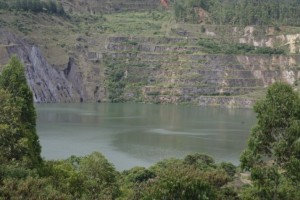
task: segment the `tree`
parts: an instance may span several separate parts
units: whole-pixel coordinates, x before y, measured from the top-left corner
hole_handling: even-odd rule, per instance
[[[84,187],[86,191],[86,199],[115,199],[119,194],[119,189],[117,183],[117,174],[113,165],[109,163],[105,157],[101,153],[97,152],[93,152],[93,153],[87,156],[82,158],[80,162],[80,174],[85,178]]]
[[[61,16],[65,16],[66,14],[61,2],[57,2],[57,14]]]
[[[70,195],[75,199],[116,199],[119,194],[119,187],[117,181],[117,173],[114,168],[101,153],[96,152],[84,157],[79,157],[73,156],[67,160],[55,161],[49,161],[45,162],[44,169],[44,177],[50,177],[55,188],[56,188],[61,192]]]
[[[258,101],[254,107],[254,110],[257,114],[258,121],[256,126],[252,129],[248,145],[246,149],[241,156],[241,168],[251,171],[251,176],[258,191],[259,198],[272,199],[278,199],[282,191],[280,188],[285,184],[295,185],[299,190],[300,178],[299,172],[300,170],[300,98],[290,85],[283,83],[276,83],[269,87],[265,99]]]
[[[46,3],[48,4],[48,8],[49,12],[54,14],[57,13],[57,6],[56,1],[52,0],[50,0]]]
[[[10,98],[9,98],[11,109],[15,109],[19,111],[19,116],[13,117],[18,121],[14,124],[11,124],[11,121],[7,121],[3,120],[1,122],[3,126],[2,127],[6,126],[6,130],[10,130],[11,136],[17,141],[22,144],[24,148],[18,156],[9,158],[10,159],[14,159],[22,161],[28,166],[33,168],[39,166],[42,162],[41,155],[40,157],[41,148],[39,143],[39,139],[36,133],[36,114],[35,109],[33,103],[33,96],[31,91],[27,83],[24,68],[22,64],[16,57],[12,57],[8,65],[5,66],[0,76],[0,88],[11,94]],[[3,106],[2,118],[10,117],[11,113],[6,111]],[[4,93],[4,98],[8,99],[8,95]],[[3,142],[1,139],[1,146],[3,146]],[[9,144],[12,146],[13,144]]]
[[[0,114],[1,112],[0,119],[0,163],[6,164],[14,160],[21,160],[25,150],[24,141],[22,141],[22,137],[20,133],[21,132],[20,128],[21,120],[20,109],[17,105],[16,101],[20,101],[20,98],[13,100],[11,95],[6,91],[0,88]]]
[[[42,12],[43,11],[43,7],[41,2],[39,1],[41,0],[33,0],[32,3],[32,9],[31,10],[36,13],[38,12]]]
[[[58,191],[52,186],[50,181],[46,178],[41,178],[29,176],[27,178],[21,179],[9,178],[5,179],[3,184],[0,188],[0,200],[2,196],[4,200],[5,199],[35,199],[44,200],[48,199],[55,200],[68,200],[75,199],[68,195],[64,194]]]
[[[8,3],[2,0],[0,2],[0,9],[6,9],[10,6],[7,4]]]
[[[141,190],[144,199],[174,199],[191,200],[189,199],[197,200],[216,199],[217,193],[216,189],[213,185],[206,177],[215,178],[212,174],[208,175],[209,172],[204,172],[198,169],[193,166],[188,166],[182,165],[178,166],[174,165],[162,170],[158,175],[158,177],[154,179],[150,182],[145,183],[146,187]]]

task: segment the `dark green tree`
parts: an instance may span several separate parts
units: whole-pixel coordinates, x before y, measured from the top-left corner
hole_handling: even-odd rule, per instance
[[[0,163],[7,164],[13,161],[17,161],[21,160],[23,155],[26,148],[22,140],[21,129],[21,120],[20,109],[17,105],[16,101],[20,101],[20,98],[13,100],[12,95],[6,91],[0,88],[0,114],[1,112],[0,119]]]
[[[300,189],[300,177],[299,173],[300,169],[300,101],[299,94],[295,92],[290,85],[283,83],[276,83],[269,87],[265,99],[258,101],[254,107],[254,110],[257,114],[258,121],[256,126],[252,129],[249,141],[248,142],[248,146],[241,156],[241,167],[246,170],[250,170],[252,179],[257,190],[256,191],[260,199],[279,199],[283,192],[282,188],[286,183],[299,188],[294,190],[296,191]]]
[[[50,0],[47,2],[48,10],[49,12],[54,14],[57,13],[57,5],[56,1],[52,0]]]
[[[32,6],[31,11],[35,12],[35,13],[43,11],[42,10],[42,5],[40,1],[38,0],[33,0],[32,2]]]
[[[22,161],[30,167],[35,167],[39,166],[42,162],[41,155],[40,157],[41,147],[39,143],[39,139],[36,133],[36,114],[33,102],[33,95],[27,83],[24,68],[22,64],[16,57],[12,57],[8,64],[4,68],[0,76],[0,88],[7,91],[11,96],[11,101],[15,108],[19,110],[19,118],[18,122],[13,127],[8,123],[9,128],[15,128],[16,133],[11,132],[12,136],[18,136],[22,140],[18,140],[24,148],[17,157],[13,157],[9,159],[17,159]],[[3,117],[9,117],[10,113],[8,112],[2,112]]]
[[[66,14],[61,2],[58,2],[57,5],[57,14],[61,16],[67,15]]]
[[[56,188],[63,193],[70,195],[75,199],[116,199],[119,194],[119,187],[117,181],[117,173],[114,168],[101,153],[96,152],[84,157],[79,157],[73,156],[67,160],[61,161],[51,161],[45,162],[44,169],[45,172],[44,177],[51,177],[52,182],[55,187]]]
[[[2,0],[0,2],[0,9],[6,9],[10,6],[7,4],[8,3]]]
[[[173,199],[188,200],[192,199],[195,200],[218,199],[231,199],[230,195],[225,197],[224,193],[225,187],[229,180],[227,173],[222,169],[217,168],[212,158],[206,155],[200,154],[188,155],[184,160],[173,159],[161,161],[149,169],[156,175],[150,181],[146,181],[139,184],[138,190],[135,191],[137,199]]]
[[[197,17],[197,8],[201,8],[205,10],[208,14],[211,21],[216,24],[220,24],[249,25],[273,25],[277,23],[285,25],[295,25],[299,26],[300,10],[300,2],[297,0],[287,0],[279,2],[278,0],[209,0],[175,0],[173,5],[176,20],[181,21],[198,22],[192,17]]]

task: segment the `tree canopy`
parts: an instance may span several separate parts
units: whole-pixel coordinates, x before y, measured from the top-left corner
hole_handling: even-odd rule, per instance
[[[293,194],[300,189],[300,177],[299,173],[300,169],[300,98],[298,93],[294,91],[290,85],[283,83],[274,83],[268,90],[265,99],[258,101],[254,107],[254,110],[257,114],[258,121],[256,126],[252,129],[249,141],[248,142],[248,146],[241,156],[241,166],[243,169],[250,170],[252,178],[254,182],[260,198],[271,199],[277,199],[281,196],[286,196],[285,199],[289,199],[287,196]],[[288,184],[290,189],[294,188],[294,193],[290,192],[286,193],[283,188]]]
[[[10,1],[0,0],[0,9],[5,9],[5,10],[9,9],[11,10],[30,11],[35,13],[46,12],[59,15],[61,16],[65,16],[66,14],[62,5],[60,1],[54,0],[49,0],[45,1],[39,0],[16,0]]]
[[[300,20],[300,2],[297,0],[287,0],[283,1],[275,0],[173,0],[174,4],[174,8],[175,16],[178,21],[188,21],[192,22],[197,23],[199,19],[198,12],[198,8],[201,8],[208,12],[210,20],[209,23],[219,24],[242,25],[242,26],[251,25],[291,25],[300,26],[299,18]]]
[[[27,83],[24,68],[21,62],[16,57],[12,57],[9,63],[4,67],[0,76],[0,86],[1,92],[0,91],[1,104],[1,119],[0,123],[2,128],[0,136],[4,138],[11,138],[9,143],[6,139],[7,144],[1,140],[0,147],[1,145],[3,156],[9,160],[18,160],[31,167],[34,167],[41,164],[42,160],[40,155],[41,149],[36,131],[36,115],[33,103],[33,95]],[[14,147],[18,145],[23,147],[15,149]]]

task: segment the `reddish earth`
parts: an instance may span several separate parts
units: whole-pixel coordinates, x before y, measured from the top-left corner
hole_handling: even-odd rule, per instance
[[[160,0],[162,5],[164,8],[168,8],[169,7],[169,3],[168,0]]]

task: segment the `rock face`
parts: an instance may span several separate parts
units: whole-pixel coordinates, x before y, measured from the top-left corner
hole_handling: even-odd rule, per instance
[[[39,103],[42,102],[77,102],[81,101],[83,92],[84,90],[81,83],[82,81],[78,75],[75,71],[75,67],[72,63],[72,57],[67,65],[66,70],[60,71],[51,66],[43,56],[40,50],[36,46],[29,43],[25,41],[6,31],[0,30],[1,38],[1,49],[2,57],[5,57],[7,59],[1,59],[2,63],[0,64],[5,64],[12,55],[17,55],[21,59],[24,64],[27,78],[29,85],[34,95],[34,101]]]

